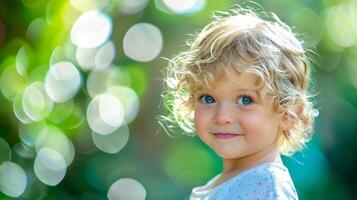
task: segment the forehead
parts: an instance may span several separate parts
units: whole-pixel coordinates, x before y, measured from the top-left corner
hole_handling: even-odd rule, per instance
[[[248,72],[243,72],[229,71],[221,76],[217,77],[213,80],[209,82],[209,84],[202,82],[204,81],[199,81],[196,90],[197,93],[208,91],[214,91],[218,92],[223,91],[228,91],[234,94],[238,91],[252,93],[256,94],[260,98],[266,99],[270,99],[273,95],[272,91],[265,85],[263,81],[258,75]]]
[[[252,73],[246,72],[240,72],[233,70],[229,69],[226,73],[212,74],[209,78],[207,77],[199,77],[196,90],[211,89],[218,89],[223,86],[234,88],[242,90],[260,90],[261,88],[261,79],[256,75]]]

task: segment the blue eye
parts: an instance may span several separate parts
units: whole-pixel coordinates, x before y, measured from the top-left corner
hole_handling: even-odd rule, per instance
[[[215,99],[211,96],[207,95],[204,95],[200,97],[201,102],[204,104],[210,104],[215,103]]]
[[[247,96],[243,96],[239,98],[239,104],[245,105],[249,105],[254,102],[253,101],[250,97]]]

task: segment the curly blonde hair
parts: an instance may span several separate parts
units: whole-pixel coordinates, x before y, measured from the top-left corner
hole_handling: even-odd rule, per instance
[[[264,13],[260,16],[250,9],[240,7],[224,12],[219,12],[214,15],[214,20],[206,26],[188,42],[189,49],[179,54],[170,60],[166,79],[166,88],[163,94],[165,104],[171,113],[163,119],[167,122],[174,122],[189,135],[195,135],[193,122],[194,102],[194,93],[198,86],[204,84],[209,86],[215,82],[218,76],[225,74],[229,75],[230,70],[252,73],[259,77],[259,87],[267,86],[272,91],[274,109],[281,114],[286,114],[294,120],[294,126],[287,131],[283,131],[279,138],[279,149],[282,154],[289,155],[303,148],[305,143],[311,139],[314,118],[317,114],[308,92],[309,84],[309,63],[301,41],[297,39],[289,26],[284,23],[273,13]],[[166,123],[166,126],[173,123]]]

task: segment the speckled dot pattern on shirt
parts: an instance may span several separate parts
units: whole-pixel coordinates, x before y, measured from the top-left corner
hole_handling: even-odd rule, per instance
[[[271,162],[259,165],[244,172],[211,189],[208,189],[213,182],[219,177],[217,176],[210,180],[206,185],[194,188],[191,193],[190,200],[295,200],[299,199],[287,168],[280,162]]]

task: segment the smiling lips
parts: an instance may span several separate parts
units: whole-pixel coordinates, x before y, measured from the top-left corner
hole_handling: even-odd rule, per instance
[[[223,139],[228,139],[233,138],[239,136],[243,135],[242,134],[228,133],[213,133],[213,134],[216,138]]]

